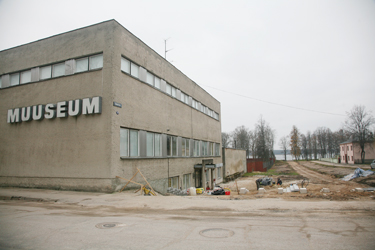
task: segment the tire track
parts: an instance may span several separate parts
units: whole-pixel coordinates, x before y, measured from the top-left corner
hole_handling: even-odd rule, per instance
[[[336,180],[326,175],[318,173],[307,168],[293,161],[290,161],[289,163],[294,170],[301,175],[309,179],[314,179],[318,181],[322,181],[330,183],[336,183]]]

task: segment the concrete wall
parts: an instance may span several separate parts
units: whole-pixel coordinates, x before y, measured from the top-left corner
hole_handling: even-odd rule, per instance
[[[247,172],[246,157],[246,150],[232,149],[228,148],[224,148],[223,153],[224,162],[223,163],[225,167],[225,176],[228,176],[242,171],[246,173]]]

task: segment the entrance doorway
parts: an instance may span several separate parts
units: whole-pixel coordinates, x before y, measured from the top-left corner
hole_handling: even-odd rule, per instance
[[[198,169],[197,167],[195,170],[195,187],[198,188],[202,187],[202,168]]]

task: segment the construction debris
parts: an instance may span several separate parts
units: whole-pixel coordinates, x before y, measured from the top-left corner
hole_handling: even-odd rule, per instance
[[[146,179],[138,168],[136,172],[130,180],[128,180],[124,178],[117,176],[115,177],[118,178],[128,181],[124,187],[119,191],[122,192],[129,183],[133,183],[141,186],[142,187],[135,192],[137,192],[141,190],[142,194],[144,191],[145,195],[149,195],[151,194],[155,196],[157,195],[156,193]],[[144,180],[147,184],[147,185],[142,184],[132,181],[132,180],[139,172],[140,174]]]
[[[341,180],[348,181],[349,181],[356,178],[361,177],[366,177],[366,176],[374,174],[374,172],[369,170],[366,171],[361,169],[362,168],[357,168],[354,172],[354,173],[348,175],[342,178]]]

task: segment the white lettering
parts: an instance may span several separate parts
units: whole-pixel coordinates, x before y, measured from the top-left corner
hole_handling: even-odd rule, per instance
[[[73,101],[74,100],[69,101],[69,107],[68,112],[69,116],[77,116],[81,114],[82,106],[82,100],[78,99]]]
[[[93,97],[92,99],[90,98],[86,98],[81,101],[83,101],[82,108],[82,114],[84,114],[101,113],[102,99],[101,97]]]
[[[33,120],[42,120],[44,117],[45,105],[39,105],[37,106],[33,106],[33,110],[32,114],[33,116]]]
[[[31,107],[23,107],[22,109],[21,116],[21,120],[24,121],[30,121],[32,118],[32,111]]]
[[[20,122],[20,110],[21,109],[17,108],[12,110],[13,109],[8,110],[7,122],[10,123]]]
[[[57,105],[57,117],[61,118],[63,117],[67,117],[68,113],[67,115],[67,103],[69,102],[65,101],[61,101],[63,102],[58,102]]]
[[[79,99],[68,101],[62,101],[55,104],[38,105],[26,107],[11,109],[8,110],[7,123],[18,123],[24,121],[48,119],[52,119],[58,117],[77,116],[81,114],[101,114],[102,110],[102,97],[98,96],[98,97]]]
[[[48,119],[52,119],[56,117],[56,105],[54,104],[47,104],[45,107],[45,118]]]

